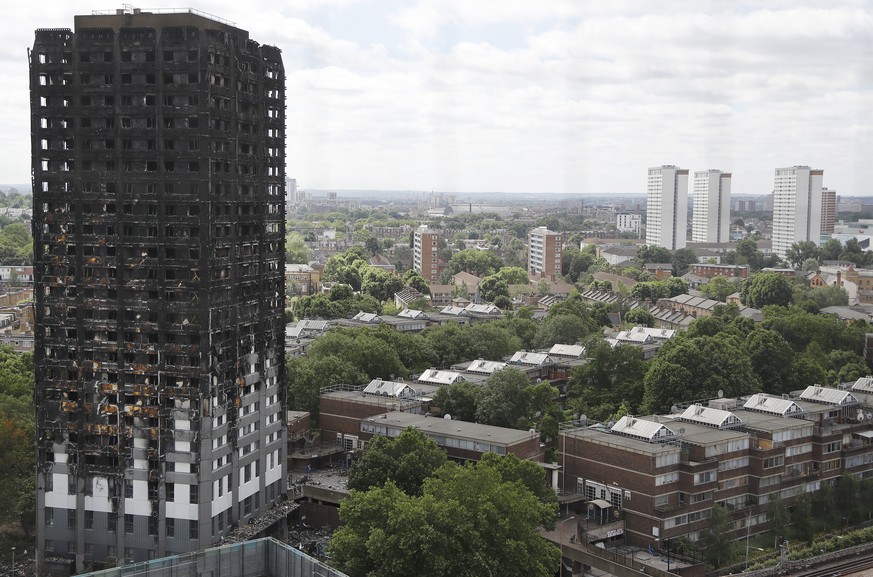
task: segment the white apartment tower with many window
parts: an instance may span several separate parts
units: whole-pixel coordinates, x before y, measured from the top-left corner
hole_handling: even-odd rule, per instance
[[[730,241],[730,208],[731,174],[712,169],[694,172],[692,239],[693,243],[725,243]]]
[[[647,210],[646,243],[650,245],[659,246],[672,250],[686,247],[687,232],[688,170],[671,165],[664,166],[649,168],[647,186]]]
[[[818,244],[820,240],[822,220],[822,190],[823,170],[812,169],[808,166],[795,166],[776,169],[773,202],[773,217],[772,250],[774,254],[784,258],[792,244],[803,241],[812,241]]]

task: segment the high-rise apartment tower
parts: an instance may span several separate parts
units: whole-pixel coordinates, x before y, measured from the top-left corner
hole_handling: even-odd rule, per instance
[[[430,282],[436,282],[439,277],[439,248],[438,243],[439,237],[438,233],[428,228],[427,225],[422,225],[414,231],[413,245],[413,268]]]
[[[730,241],[730,208],[731,174],[716,170],[694,172],[694,186],[692,234],[692,242],[699,243],[725,243]]]
[[[820,242],[822,222],[822,188],[823,170],[812,169],[808,166],[794,166],[776,169],[773,202],[773,217],[772,250],[774,254],[784,258],[788,249],[796,242],[805,241]]]
[[[664,166],[649,168],[647,184],[647,208],[646,241],[648,245],[660,246],[672,250],[686,247],[687,230],[688,170],[671,165]]]
[[[231,530],[263,514],[285,495],[286,437],[284,410],[283,318],[285,131],[284,69],[279,49],[259,44],[231,23],[199,13],[155,13],[124,10],[75,18],[74,29],[39,29],[30,55],[36,340],[38,556],[69,559],[76,573],[94,563],[119,564],[200,549],[216,543]]]
[[[554,280],[561,275],[562,261],[563,233],[551,231],[545,227],[537,227],[528,232],[528,272],[532,276]]]
[[[823,188],[822,193],[822,216],[821,235],[830,235],[834,233],[834,229],[836,213],[836,206],[837,202],[836,197],[836,191],[827,188]]]

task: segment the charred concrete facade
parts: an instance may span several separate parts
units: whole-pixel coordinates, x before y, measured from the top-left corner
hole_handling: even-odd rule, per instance
[[[77,573],[92,563],[120,564],[202,549],[214,544],[234,527],[262,514],[285,494],[286,452],[283,345],[285,75],[280,50],[250,40],[246,31],[200,13],[148,13],[135,10],[75,17],[75,29],[37,29],[30,59],[35,260],[38,557],[66,559]]]

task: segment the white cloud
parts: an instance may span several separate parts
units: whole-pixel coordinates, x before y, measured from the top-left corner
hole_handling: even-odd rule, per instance
[[[253,39],[282,47],[287,72],[288,174],[307,187],[594,192],[643,190],[646,166],[672,162],[693,170],[714,167],[733,171],[736,192],[767,192],[772,188],[773,168],[787,164],[810,164],[825,169],[825,184],[844,194],[872,194],[873,168],[865,157],[872,148],[873,58],[868,48],[873,32],[873,7],[862,0],[846,1],[832,7],[810,0],[723,3],[685,0],[585,2],[570,0],[475,2],[467,0],[426,0],[383,3],[366,0],[308,0],[278,6],[257,0],[244,4],[219,0],[208,9],[250,31]],[[29,172],[28,95],[25,52],[37,27],[72,26],[72,13],[89,13],[91,6],[77,0],[69,4],[46,2],[11,13],[0,52],[0,105],[6,113],[0,121],[0,181],[27,181]],[[380,15],[366,12],[384,4],[388,6]],[[362,10],[372,16],[361,23]]]

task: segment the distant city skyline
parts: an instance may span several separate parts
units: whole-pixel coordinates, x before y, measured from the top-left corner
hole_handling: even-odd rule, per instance
[[[287,175],[297,178],[300,189],[412,190],[453,192],[645,193],[645,168],[673,163],[693,171],[717,168],[733,174],[732,194],[768,194],[773,188],[773,170],[782,166],[808,165],[826,170],[825,186],[844,196],[873,196],[873,164],[867,159],[873,147],[873,86],[870,82],[873,54],[867,47],[873,31],[873,4],[855,0],[824,7],[811,0],[780,0],[731,3],[623,0],[609,3],[582,3],[571,1],[477,3],[463,0],[308,0],[285,4],[220,0],[196,7],[245,26],[258,41],[282,48],[287,71]],[[88,2],[48,0],[23,4],[6,13],[0,67],[4,90],[0,95],[0,182],[30,182],[29,110],[26,50],[33,42],[34,28],[70,26],[73,15],[122,7]],[[160,0],[157,7],[176,7]]]

